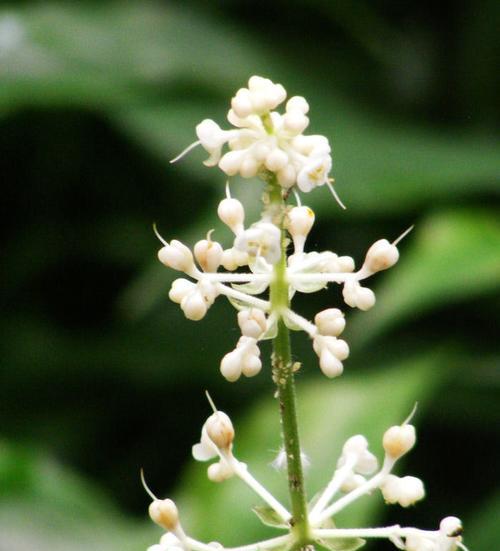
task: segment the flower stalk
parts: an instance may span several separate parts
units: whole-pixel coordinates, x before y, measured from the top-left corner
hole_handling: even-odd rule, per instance
[[[289,293],[289,286],[286,276],[286,248],[287,242],[284,224],[286,210],[286,206],[281,187],[273,182],[270,185],[270,197],[272,210],[278,213],[281,233],[281,258],[274,266],[273,279],[270,286],[270,294],[271,310],[277,317],[278,328],[276,337],[273,341],[272,374],[277,388],[283,443],[285,449],[289,491],[292,508],[292,529],[297,539],[297,546],[305,546],[310,540],[306,497],[297,416],[296,393],[289,330],[284,321],[284,315],[290,306]]]

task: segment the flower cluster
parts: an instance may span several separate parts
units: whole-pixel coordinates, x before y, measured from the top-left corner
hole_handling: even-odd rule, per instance
[[[217,166],[230,177],[238,174],[244,178],[251,178],[268,171],[275,175],[279,184],[285,188],[290,188],[296,184],[302,192],[309,192],[314,188],[329,182],[328,175],[332,165],[328,140],[322,136],[316,135],[306,136],[301,133],[310,125],[307,115],[309,108],[307,101],[301,96],[293,96],[286,102],[285,113],[281,114],[273,110],[284,102],[287,95],[285,90],[281,84],[275,84],[268,79],[257,76],[249,78],[248,88],[240,88],[232,99],[231,106],[227,116],[228,120],[235,128],[230,130],[223,130],[214,120],[206,119],[196,126],[198,141],[187,148],[186,152],[200,144],[210,155],[204,164],[208,166]],[[226,144],[229,150],[222,155],[222,149]]]
[[[327,541],[333,545],[340,540],[360,538],[386,538],[398,548],[407,551],[453,551],[458,547],[465,549],[461,541],[461,521],[455,517],[445,517],[437,530],[422,530],[402,527],[398,525],[381,528],[355,528],[351,529],[331,528],[331,519],[354,502],[378,489],[387,503],[407,507],[422,499],[425,494],[422,480],[412,476],[399,477],[391,473],[397,461],[412,449],[416,441],[416,430],[407,419],[403,424],[390,427],[383,436],[382,443],[385,455],[380,469],[376,456],[370,451],[367,439],[361,434],[350,437],[345,443],[331,479],[315,501],[309,505],[308,520],[314,541],[324,546]],[[236,458],[233,452],[235,432],[230,417],[214,407],[214,412],[203,425],[200,442],[193,446],[193,457],[199,461],[217,460],[208,467],[207,474],[212,482],[221,482],[233,476],[237,476],[266,503],[266,507],[273,512],[277,528],[290,528],[291,514],[274,496],[251,475],[247,466]],[[180,524],[177,508],[171,499],[159,500],[155,496],[150,506],[150,517],[167,531],[158,544],[151,546],[148,551],[213,551],[214,542],[208,545],[187,536]],[[291,542],[291,534],[256,543],[255,548],[271,549],[285,546]],[[255,510],[260,516],[265,508],[261,507]]]
[[[192,320],[202,320],[218,295],[225,295],[238,311],[238,322],[242,335],[233,350],[223,357],[220,367],[221,373],[229,381],[235,381],[242,375],[250,377],[260,372],[262,366],[258,342],[276,335],[277,316],[268,300],[256,296],[267,292],[273,278],[273,266],[281,259],[281,231],[265,213],[261,220],[245,228],[245,209],[241,202],[230,195],[229,186],[226,191],[227,196],[219,203],[217,211],[219,218],[235,234],[232,246],[226,249],[209,235],[195,244],[192,251],[178,240],[166,241],[159,236],[164,246],[158,251],[158,258],[165,266],[182,272],[195,281],[180,277],[173,282],[169,295],[170,299],[179,304],[186,317]],[[307,206],[298,205],[287,209],[285,220],[286,230],[293,244],[293,252],[286,259],[286,278],[289,284],[291,297],[295,292],[308,293],[319,291],[332,282],[343,285],[343,298],[349,306],[367,310],[375,305],[375,296],[372,290],[361,285],[361,281],[378,272],[394,265],[400,256],[396,245],[402,236],[392,243],[384,239],[377,240],[368,250],[361,268],[356,271],[354,260],[348,256],[339,256],[332,251],[304,252],[306,239],[313,226],[315,218],[314,212]],[[349,356],[349,346],[339,337],[345,326],[344,314],[337,308],[328,308],[316,314],[313,324],[289,308],[281,313],[290,330],[304,330],[310,337],[322,371],[327,377],[336,377],[343,372],[343,361]],[[234,271],[246,266],[249,272]],[[228,271],[218,271],[221,267]]]
[[[267,540],[230,549],[234,551],[255,551],[304,547],[316,543],[323,547],[356,549],[365,543],[363,538],[386,538],[399,549],[409,551],[453,551],[466,549],[461,540],[461,522],[455,517],[444,518],[437,530],[421,530],[397,525],[379,528],[332,528],[332,518],[363,496],[378,490],[386,503],[409,507],[425,497],[423,481],[413,476],[399,477],[392,472],[398,460],[412,449],[416,441],[416,431],[409,418],[404,423],[389,428],[382,437],[384,456],[380,467],[363,434],[354,435],[345,442],[332,477],[318,497],[306,506],[302,472],[305,462],[298,437],[293,380],[294,367],[288,345],[288,330],[304,331],[311,340],[322,372],[329,378],[341,376],[350,348],[341,336],[346,324],[343,311],[337,307],[327,307],[308,321],[291,307],[295,293],[314,293],[333,283],[341,285],[344,302],[351,307],[367,311],[375,305],[375,294],[363,282],[372,275],[395,265],[399,258],[398,244],[411,228],[394,241],[379,239],[369,247],[361,266],[357,270],[353,258],[330,251],[306,251],[306,242],[315,220],[313,209],[302,205],[298,194],[326,184],[338,200],[329,175],[332,164],[328,140],[324,136],[302,135],[309,123],[307,101],[298,95],[288,99],[282,114],[274,110],[288,97],[285,88],[267,79],[255,76],[232,98],[228,119],[234,128],[225,131],[208,118],[196,127],[198,139],[178,157],[200,144],[209,154],[206,165],[219,167],[227,176],[258,177],[265,183],[262,215],[252,223],[247,222],[243,204],[230,193],[229,181],[217,209],[218,217],[232,233],[232,246],[225,248],[208,234],[191,248],[177,240],[166,241],[156,232],[162,244],[157,256],[162,264],[187,276],[174,280],[169,293],[170,299],[178,304],[187,318],[195,321],[203,319],[218,296],[224,295],[237,310],[237,321],[241,334],[234,348],[222,357],[219,369],[226,380],[233,382],[243,376],[252,378],[262,370],[259,342],[274,338],[273,375],[279,399],[284,448],[273,465],[287,467],[292,507],[291,512],[254,478],[246,464],[236,458],[233,448],[235,433],[230,417],[216,408],[209,396],[213,412],[202,427],[200,442],[191,448],[195,460],[211,462],[207,470],[208,479],[218,483],[235,476],[249,486],[267,505],[254,509],[263,522],[285,530],[286,534]],[[181,525],[176,504],[169,499],[159,500],[147,489],[153,500],[149,510],[151,518],[168,532],[148,551],[211,551],[224,548],[217,542],[206,544],[187,536]],[[296,195],[296,206],[286,203],[291,191]]]

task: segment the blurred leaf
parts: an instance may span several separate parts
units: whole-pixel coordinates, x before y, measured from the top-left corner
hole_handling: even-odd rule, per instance
[[[157,532],[152,525],[123,518],[107,498],[70,472],[42,454],[33,450],[10,446],[5,442],[0,442],[0,486],[3,490],[0,499],[0,551],[19,549],[26,551],[82,551],[90,549],[97,551],[135,551],[155,542],[158,538]]]
[[[485,502],[477,504],[475,515],[473,519],[465,525],[464,537],[464,541],[469,549],[476,551],[490,551],[497,548],[500,535],[500,527],[499,523],[500,515],[500,492],[497,492],[494,496]]]
[[[374,365],[374,374],[356,378],[350,377],[333,381],[324,380],[304,381],[299,385],[299,404],[303,450],[311,457],[312,466],[306,481],[311,496],[327,483],[326,477],[333,472],[343,444],[348,437],[358,433],[366,434],[375,453],[381,453],[381,436],[388,426],[402,421],[409,414],[416,399],[425,407],[425,402],[434,391],[439,379],[440,354],[411,360],[402,365],[379,371]],[[191,466],[180,488],[180,506],[193,530],[207,540],[220,539],[226,544],[240,543],[243,532],[247,541],[272,535],[260,523],[252,522],[250,511],[259,499],[242,486],[242,482],[233,478],[221,484],[209,482],[203,465]],[[235,452],[238,458],[248,463],[250,472],[286,505],[287,495],[285,474],[271,469],[269,464],[280,447],[278,409],[276,401],[268,399],[257,403],[244,421],[236,426]],[[362,500],[337,517],[343,526],[370,525],[383,501],[380,496],[376,496]],[[228,504],[238,504],[229,511]],[[230,511],[232,522],[227,522]]]
[[[377,293],[377,304],[372,311],[356,317],[350,324],[354,342],[359,347],[396,324],[410,317],[420,315],[428,310],[490,292],[496,288],[500,279],[500,225],[498,217],[491,212],[462,209],[435,213],[418,227],[414,236],[410,233],[408,250],[404,250],[399,264],[385,275]]]

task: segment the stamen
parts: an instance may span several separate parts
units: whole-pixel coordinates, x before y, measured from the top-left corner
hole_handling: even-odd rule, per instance
[[[153,230],[156,236],[164,246],[168,246],[168,242],[160,235],[157,229],[157,227],[156,223],[157,222],[153,223]]]
[[[342,209],[346,210],[346,206],[345,206],[336,192],[333,187],[330,181],[327,181],[326,183],[328,187],[335,199]]]
[[[177,156],[173,159],[169,161],[171,165],[172,164],[176,162],[182,158],[186,155],[192,150],[196,147],[202,143],[198,140],[187,147]]]
[[[147,484],[145,480],[144,471],[142,467],[140,470],[140,476],[141,482],[146,492],[154,501],[158,501],[158,499],[150,489]]]
[[[392,244],[396,246],[396,245],[414,229],[414,225],[412,225],[399,236]]]

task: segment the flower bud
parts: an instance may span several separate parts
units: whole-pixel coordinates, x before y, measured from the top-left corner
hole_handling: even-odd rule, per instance
[[[277,172],[277,176],[278,182],[283,188],[287,189],[291,187],[295,184],[296,178],[296,171],[293,165],[288,164],[283,168]]]
[[[367,269],[371,272],[376,272],[390,268],[399,260],[399,253],[397,247],[389,242],[385,239],[382,239],[377,241],[371,246],[366,255],[364,266]]]
[[[249,90],[244,88],[242,88],[237,91],[236,95],[232,98],[231,102],[231,106],[234,112],[238,117],[245,118],[252,113],[253,109],[252,98],[251,94]]]
[[[345,360],[349,355],[349,347],[346,341],[332,337],[328,336],[324,338],[325,345],[331,353],[341,361]]]
[[[189,248],[179,241],[177,240],[172,240],[171,242],[160,249],[158,255],[159,260],[166,266],[187,273],[191,272],[194,268],[194,263],[193,256]]]
[[[235,176],[239,171],[244,158],[245,152],[237,150],[235,151],[230,151],[224,154],[220,160],[218,164],[219,168],[229,176]]]
[[[219,203],[217,212],[220,219],[225,224],[236,234],[240,233],[244,229],[243,224],[245,216],[244,208],[242,204],[239,200],[232,198],[225,198]]]
[[[241,375],[242,367],[242,355],[240,350],[235,349],[224,356],[221,361],[220,368],[221,373],[229,382],[233,382],[239,379]]]
[[[243,310],[239,312],[237,317],[239,326],[243,335],[257,339],[266,331],[267,325],[265,313],[257,308],[252,308],[248,310]]]
[[[366,311],[372,308],[376,302],[376,298],[374,293],[370,288],[360,287],[357,292],[356,302],[356,306],[361,310]]]
[[[247,156],[242,162],[240,168],[240,173],[243,178],[251,178],[257,175],[259,168],[259,164],[253,156]]]
[[[343,371],[343,366],[340,360],[333,355],[326,347],[320,352],[320,367],[322,371],[327,377],[332,378],[336,377],[341,375]]]
[[[234,439],[235,432],[229,416],[221,411],[216,411],[206,420],[205,427],[208,435],[211,440],[219,449],[223,450],[230,447]]]
[[[354,271],[355,267],[354,259],[352,257],[348,256],[340,256],[337,260],[341,272],[349,273]]]
[[[294,246],[296,250],[301,251],[303,250],[304,242],[314,223],[315,217],[314,212],[308,207],[302,206],[300,207],[294,207],[288,212],[287,219],[287,228],[294,241]]]
[[[454,516],[445,517],[440,523],[440,527],[439,528],[441,533],[447,537],[453,538],[461,535],[463,531],[462,523],[460,519]]]
[[[340,487],[340,492],[347,493],[357,488],[367,481],[366,480],[365,477],[359,474],[352,474],[346,478]]]
[[[300,96],[293,96],[287,101],[286,106],[286,112],[293,111],[298,111],[304,114],[307,114],[309,110],[309,105],[305,98]]]
[[[179,521],[178,511],[174,502],[168,498],[163,500],[154,500],[149,507],[149,514],[152,520],[157,524],[169,531],[175,530],[177,528]]]
[[[387,503],[392,504],[399,503],[402,507],[407,507],[422,499],[425,496],[425,492],[423,484],[421,480],[415,477],[407,476],[400,478],[394,475],[387,475],[381,487],[381,490],[384,498]]]
[[[248,354],[244,356],[242,367],[242,372],[244,376],[248,377],[252,377],[256,375],[260,372],[262,367],[262,363],[260,359],[257,355],[253,354]]]
[[[183,278],[180,278],[173,281],[171,288],[169,292],[169,297],[174,303],[180,304],[184,298],[195,290],[196,286],[193,282]]]
[[[411,476],[406,476],[400,479],[400,495],[398,500],[399,504],[403,507],[407,507],[417,502],[425,497],[425,492],[424,487],[422,482],[419,478]]]
[[[300,134],[309,124],[309,118],[299,111],[297,110],[290,110],[283,116],[284,128],[286,130],[292,134]]]
[[[338,308],[330,308],[320,312],[314,317],[315,324],[320,334],[324,335],[335,336],[335,337],[341,334],[345,327],[346,322],[345,321],[344,314]]]
[[[415,427],[409,424],[405,424],[400,426],[392,426],[386,431],[383,437],[383,446],[387,455],[394,459],[397,459],[408,452],[414,445],[416,441],[416,434]]]
[[[284,168],[288,163],[288,155],[282,150],[278,148],[274,148],[269,154],[265,160],[265,165],[267,169],[271,171],[276,172]]]
[[[212,464],[208,467],[207,472],[208,478],[213,482],[221,482],[233,476],[234,472],[227,463],[221,461]]]
[[[219,243],[208,239],[197,241],[194,247],[194,255],[201,268],[206,272],[216,272],[220,265],[223,252],[222,246]]]
[[[200,292],[196,290],[183,298],[180,304],[181,308],[185,314],[186,318],[195,321],[199,321],[206,315],[207,311],[207,305],[203,297]]]
[[[365,311],[374,306],[376,300],[375,295],[372,290],[361,286],[357,281],[348,281],[344,284],[343,293],[342,291],[345,302],[350,306],[359,308],[361,310]]]

